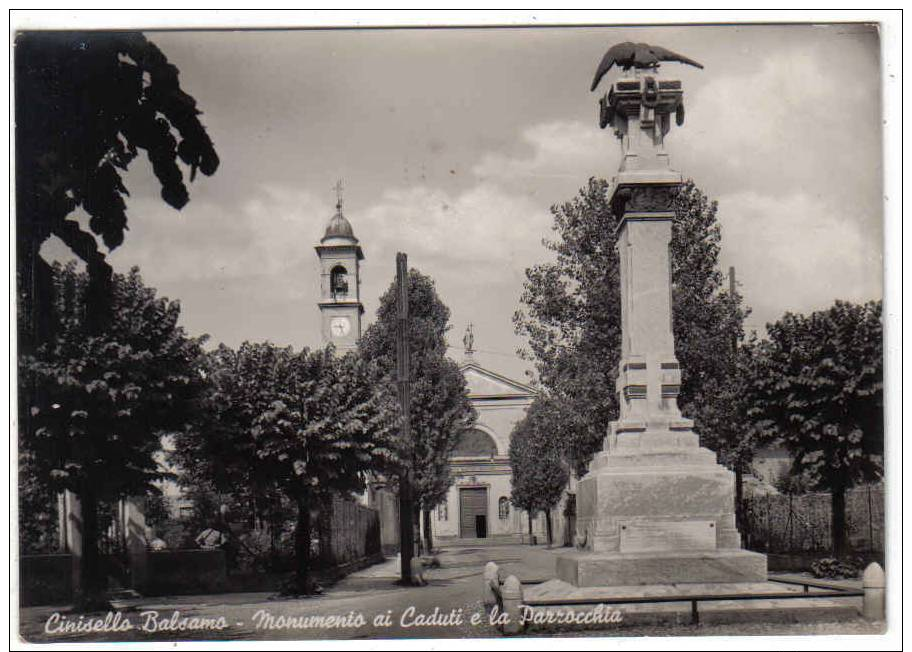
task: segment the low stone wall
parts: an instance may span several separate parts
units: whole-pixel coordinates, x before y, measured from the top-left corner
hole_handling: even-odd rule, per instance
[[[173,550],[148,553],[147,564],[147,581],[141,592],[148,595],[179,595],[212,593],[225,591],[228,585],[224,550],[190,550]]]
[[[27,606],[57,604],[66,604],[70,602],[73,594],[72,577],[72,557],[68,554],[41,554],[21,556],[19,567],[19,598],[21,606]]]

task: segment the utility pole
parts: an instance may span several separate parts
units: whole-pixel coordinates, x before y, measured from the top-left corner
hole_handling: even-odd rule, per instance
[[[397,298],[398,318],[397,341],[397,382],[399,394],[401,415],[401,440],[404,457],[399,479],[399,508],[401,575],[401,582],[406,585],[412,585],[411,564],[414,553],[413,502],[411,481],[412,445],[410,430],[410,379],[408,329],[409,287],[408,278],[407,257],[405,253],[397,253],[396,261],[397,269]]]
[[[729,285],[730,299],[732,303],[732,308],[736,308],[736,286],[735,267],[730,265],[729,270]],[[731,346],[733,358],[734,359],[737,352],[738,344],[737,333],[733,332],[732,337]]]
[[[743,495],[743,473],[742,462],[739,453],[735,459],[735,506],[736,526],[740,532],[744,532]],[[735,309],[737,304],[735,266],[729,266],[729,288],[732,311]],[[731,349],[732,371],[733,374],[737,373],[738,366],[737,361],[738,340],[737,333],[732,332],[731,339]]]

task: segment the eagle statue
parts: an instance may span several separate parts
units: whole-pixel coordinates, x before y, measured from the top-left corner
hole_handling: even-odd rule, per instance
[[[672,61],[687,64],[702,69],[703,65],[689,58],[659,46],[654,46],[643,43],[624,42],[613,46],[606,52],[597,69],[590,90],[594,91],[606,73],[615,65],[626,71],[632,68],[640,69],[651,68],[656,69],[662,61]]]

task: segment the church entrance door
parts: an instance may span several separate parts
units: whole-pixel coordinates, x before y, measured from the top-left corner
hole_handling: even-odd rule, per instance
[[[460,538],[487,538],[487,488],[468,488],[460,490]]]

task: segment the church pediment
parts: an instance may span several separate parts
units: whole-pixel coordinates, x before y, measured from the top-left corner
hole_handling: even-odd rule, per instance
[[[475,399],[482,398],[498,399],[519,398],[533,398],[537,392],[532,387],[505,377],[483,368],[474,363],[466,363],[461,368],[465,378],[470,397]]]

